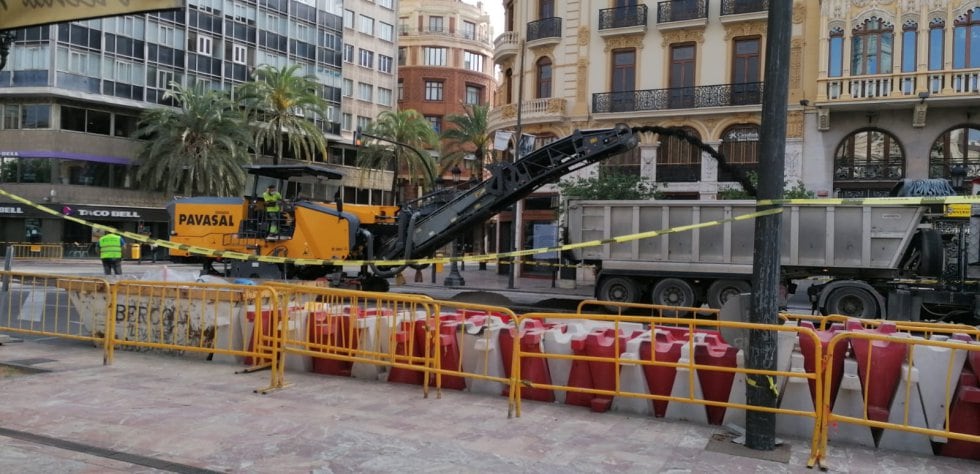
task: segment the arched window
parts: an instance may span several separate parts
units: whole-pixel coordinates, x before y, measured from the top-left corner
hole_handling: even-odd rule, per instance
[[[546,57],[542,57],[537,61],[536,66],[537,79],[536,96],[538,98],[551,98],[552,67],[552,63],[550,59]]]
[[[980,176],[980,129],[973,125],[960,125],[945,131],[933,144],[930,150],[929,165],[929,178],[950,178],[950,167],[956,165],[964,166],[967,172],[966,177],[971,178]]]
[[[700,181],[701,173],[701,151],[698,147],[683,139],[672,135],[660,137],[660,146],[658,152],[656,170],[656,180],[662,182],[695,182]],[[690,127],[682,127],[683,131],[696,138],[700,139],[698,132]]]
[[[727,163],[747,173],[758,169],[758,151],[759,127],[755,124],[737,124],[727,128],[722,135],[722,142],[719,150],[724,156]],[[723,169],[719,163],[718,176],[718,181],[734,181],[734,174]]]
[[[953,38],[953,69],[973,68],[980,67],[980,6],[955,19],[954,23]]]
[[[505,82],[504,92],[505,96],[503,101],[499,101],[500,104],[511,104],[514,100],[512,93],[513,81],[513,72],[511,68],[508,68],[505,72],[505,77],[504,84]]]
[[[837,147],[834,157],[834,185],[840,192],[840,197],[854,197],[887,196],[890,189],[905,176],[905,163],[904,152],[898,140],[891,134],[883,130],[871,128],[856,131],[847,136]]]
[[[610,174],[623,175],[632,175],[641,176],[640,151],[640,147],[633,147],[632,149],[601,161],[599,170],[602,177]]]
[[[891,23],[886,22],[876,17],[871,17],[852,31],[852,60],[851,75],[883,74],[892,72],[892,62],[894,27]]]
[[[828,77],[841,77],[843,65],[843,50],[844,30],[839,27],[830,30],[829,47],[829,52]]]

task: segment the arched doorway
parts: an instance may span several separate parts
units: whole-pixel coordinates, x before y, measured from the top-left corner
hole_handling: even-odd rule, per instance
[[[888,196],[890,190],[897,182],[905,177],[906,162],[903,148],[895,136],[888,132],[877,128],[864,128],[853,132],[843,139],[836,149],[834,157],[834,186],[840,197],[881,197]]]
[[[935,140],[930,149],[929,164],[929,177],[950,179],[951,175],[950,170],[953,166],[961,166],[966,173],[966,180],[980,176],[980,128],[974,125],[966,124],[953,127],[945,131]]]
[[[672,136],[661,136],[656,166],[656,182],[696,182],[701,180],[701,151],[698,147],[683,139]],[[699,139],[701,138],[698,132],[690,127],[681,127],[686,133]]]

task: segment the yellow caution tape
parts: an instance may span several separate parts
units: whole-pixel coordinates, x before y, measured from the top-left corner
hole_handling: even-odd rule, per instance
[[[779,391],[772,376],[765,376],[768,380],[769,384],[769,388],[773,393],[775,398],[779,398]],[[751,374],[746,378],[746,383],[751,386],[756,388],[760,388],[762,386],[756,382]]]
[[[279,264],[310,265],[357,266],[375,264],[390,266],[444,264],[455,262],[478,262],[531,256],[633,241],[720,225],[725,223],[753,219],[782,212],[781,204],[830,205],[915,205],[980,204],[980,196],[914,197],[865,198],[855,199],[807,199],[763,200],[757,201],[757,206],[769,208],[731,218],[704,222],[660,230],[639,233],[552,247],[545,247],[508,252],[456,257],[440,257],[398,260],[333,260],[266,256],[181,244],[170,241],[150,238],[144,235],[125,231],[64,214],[1,189],[0,194],[20,203],[33,207],[45,213],[100,230],[117,234],[134,241],[187,252],[192,254],[225,259]],[[547,264],[556,266],[561,264]]]

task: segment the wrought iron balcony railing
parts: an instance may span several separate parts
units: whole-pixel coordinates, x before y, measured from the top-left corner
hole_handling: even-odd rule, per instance
[[[658,10],[657,23],[664,23],[687,20],[707,18],[707,0],[671,0],[657,3]]]
[[[604,9],[599,10],[599,30],[637,26],[646,26],[647,20],[647,6],[643,4]]]
[[[631,91],[598,93],[593,94],[592,113],[607,113],[663,110],[761,104],[764,82],[731,84]]]
[[[722,0],[721,13],[722,16],[767,11],[769,7],[769,0]]]
[[[562,18],[558,17],[551,17],[527,23],[527,41],[533,41],[546,38],[561,38]]]

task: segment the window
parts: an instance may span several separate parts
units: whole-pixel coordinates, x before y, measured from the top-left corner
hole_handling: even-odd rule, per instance
[[[830,31],[829,48],[829,52],[828,77],[841,77],[843,64],[843,48],[844,32],[842,28],[837,27]]]
[[[373,97],[373,87],[371,84],[358,82],[358,92],[357,99],[365,101],[371,101]]]
[[[630,150],[603,160],[602,160],[599,168],[600,176],[607,177],[612,175],[625,176],[641,176],[640,147],[635,147]]]
[[[239,64],[247,64],[247,47],[237,44],[232,46],[232,61]]]
[[[20,105],[9,104],[4,107],[0,107],[3,109],[2,123],[0,123],[0,128],[5,129],[16,129],[20,128],[19,124],[20,110]]]
[[[393,73],[393,58],[388,56],[379,54],[378,61],[378,71],[389,74]]]
[[[343,24],[344,28],[348,28],[353,29],[354,25],[354,12],[350,10],[345,9],[343,16]]]
[[[447,66],[447,48],[435,47],[423,47],[424,65],[431,66]]]
[[[439,16],[430,16],[428,22],[428,32],[433,33],[442,33],[444,30],[444,21],[443,17]]]
[[[374,35],[374,19],[370,17],[363,15],[359,15],[358,30],[359,32],[370,35]]]
[[[391,10],[393,9],[393,0],[377,0],[377,4],[382,7]]]
[[[110,113],[106,112],[66,106],[61,106],[61,129],[85,132],[94,134],[109,135],[111,127],[110,126],[111,117]]]
[[[406,64],[407,52],[407,48],[405,47],[399,47],[398,52],[398,65],[402,66]]]
[[[468,21],[462,21],[462,35],[464,39],[472,40],[476,40],[476,24]]]
[[[352,130],[353,122],[353,117],[351,113],[342,113],[342,130]]]
[[[378,30],[378,37],[384,41],[393,42],[394,40],[394,26],[390,24],[383,22],[379,21]]]
[[[365,67],[369,68],[373,68],[374,53],[372,51],[364,49],[360,49],[359,65]]]
[[[953,69],[973,68],[980,67],[980,6],[955,19],[954,23],[953,38]]]
[[[430,124],[435,133],[439,134],[441,133],[442,117],[440,116],[436,116],[426,115],[425,118]]]
[[[728,164],[745,172],[757,171],[758,165],[758,154],[759,126],[754,124],[741,124],[731,126],[722,133],[722,143],[719,150],[725,157]],[[734,175],[731,171],[724,169],[719,163],[718,176],[718,181],[734,181]]]
[[[929,39],[929,51],[928,66],[929,70],[942,70],[944,61],[944,50],[945,22],[939,19],[935,19],[930,22]]]
[[[738,105],[757,104],[761,103],[761,89],[758,84],[761,80],[760,65],[760,37],[752,38],[736,38],[734,42],[732,63],[733,67],[732,87],[730,100],[732,105]]]
[[[484,68],[484,56],[479,54],[468,51],[464,51],[464,68],[471,71],[478,72],[483,72]]]
[[[611,112],[622,112],[635,110],[635,86],[636,54],[635,49],[621,49],[613,50],[612,55],[612,65],[611,90],[613,93],[611,99]]]
[[[425,100],[430,101],[442,101],[443,97],[444,83],[441,81],[430,81],[426,80],[425,83]]]
[[[347,97],[351,97],[353,94],[353,80],[344,78],[343,81],[343,86],[342,92],[343,96]]]
[[[903,150],[897,139],[888,132],[878,129],[869,128],[856,131],[846,137],[839,145],[834,156],[834,187],[840,190],[840,197],[870,197],[887,196],[895,182],[904,178],[905,160]]]
[[[943,178],[947,179],[951,178],[950,169],[951,165],[961,165],[966,167],[968,177],[980,176],[980,149],[976,145],[980,140],[980,129],[964,125],[947,130],[935,141],[931,148],[929,162],[929,178]]]
[[[888,73],[892,72],[893,35],[893,25],[876,17],[871,17],[852,31],[852,56],[851,75],[864,75]]]
[[[397,84],[397,100],[400,101],[404,100],[404,84],[403,80],[399,80]]]
[[[212,38],[208,36],[202,35],[197,36],[197,45],[196,49],[197,53],[207,56],[212,56]]]
[[[696,182],[700,180],[701,172],[701,150],[691,143],[676,136],[660,136],[660,145],[657,156],[656,169],[656,179],[660,182]],[[689,135],[700,138],[697,131],[688,127],[682,129]]]
[[[539,19],[551,18],[555,16],[554,7],[554,0],[539,0],[538,5]]]
[[[918,24],[914,21],[909,20],[903,25],[902,42],[902,55],[901,72],[916,72],[917,46],[917,34]]]
[[[470,105],[476,105],[482,103],[483,92],[483,88],[479,86],[473,85],[466,85],[465,92],[464,103]]]
[[[41,105],[21,105],[21,115],[20,128],[27,129],[42,129],[51,128],[50,119],[50,105],[45,104]]]
[[[357,127],[362,130],[366,129],[370,126],[371,122],[371,118],[369,117],[361,116],[357,116]]]
[[[343,61],[349,63],[353,62],[354,52],[354,46],[351,44],[347,44],[345,43],[343,47]]]
[[[550,59],[546,57],[541,57],[536,63],[536,98],[550,98],[552,93],[551,87],[552,75],[552,64]]]
[[[393,90],[379,87],[378,90],[378,98],[377,103],[381,105],[388,106],[392,106],[392,98],[393,96],[392,91]]]
[[[669,108],[692,108],[695,103],[694,93],[695,89],[696,48],[693,43],[671,45],[670,54],[669,89]]]

